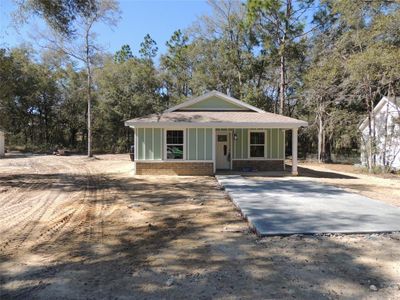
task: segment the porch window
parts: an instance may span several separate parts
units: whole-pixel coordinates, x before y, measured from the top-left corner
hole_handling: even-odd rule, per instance
[[[262,158],[264,157],[265,139],[265,132],[250,132],[250,158]]]
[[[166,133],[166,158],[169,160],[183,160],[184,156],[184,131],[182,130],[167,130]]]

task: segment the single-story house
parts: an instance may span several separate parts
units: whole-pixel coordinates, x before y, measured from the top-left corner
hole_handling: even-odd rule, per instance
[[[0,157],[4,157],[5,153],[5,135],[4,130],[3,132],[0,128]]]
[[[285,169],[285,131],[292,130],[292,173],[297,175],[297,155],[298,127],[307,126],[307,122],[288,117],[267,112],[219,92],[213,91],[200,96],[190,99],[159,114],[154,114],[126,121],[125,125],[134,129],[135,134],[135,171],[137,175],[171,174],[182,175],[213,175],[219,170],[236,170],[279,171]]]
[[[373,110],[371,123],[372,135],[374,138],[372,153],[375,161],[375,165],[382,167],[387,167],[399,170],[400,168],[400,97],[383,97],[378,103]],[[367,117],[359,127],[362,135],[361,152],[361,165],[368,166],[369,140],[369,122]]]

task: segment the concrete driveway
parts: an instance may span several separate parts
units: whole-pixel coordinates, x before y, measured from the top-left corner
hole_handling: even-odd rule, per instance
[[[217,175],[217,180],[225,189],[233,201],[239,208],[257,233],[262,236],[275,235],[333,233],[363,233],[400,231],[400,208],[331,186],[321,184],[311,181],[300,181],[290,178],[258,180],[243,177],[239,175]]]

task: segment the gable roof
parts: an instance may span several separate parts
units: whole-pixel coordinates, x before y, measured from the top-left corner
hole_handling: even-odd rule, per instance
[[[138,127],[161,128],[179,127],[202,127],[206,128],[215,127],[235,128],[239,127],[244,128],[296,128],[309,125],[304,121],[264,111],[241,101],[216,91],[212,91],[204,95],[186,101],[178,105],[166,110],[160,114],[154,114],[129,120],[125,122],[125,126]],[[195,110],[189,107],[208,99],[214,99],[216,98],[221,99],[232,104],[236,105],[238,109],[232,108],[232,105],[227,108],[218,108],[210,109],[198,106]]]
[[[388,102],[392,104],[400,110],[400,97],[396,96],[394,97],[390,97],[384,96],[378,103],[373,110],[373,114],[374,116],[382,110]],[[368,117],[366,117],[359,127],[359,128],[361,131],[365,129],[368,124]]]
[[[165,113],[171,112],[179,110],[183,110],[195,104],[211,98],[216,97],[243,109],[261,113],[265,112],[265,111],[239,100],[214,90],[198,97],[187,100],[184,102],[180,104],[166,110],[165,109]]]
[[[150,127],[175,127],[179,126],[190,127],[220,127],[233,128],[237,127],[248,128],[291,128],[307,126],[307,122],[280,115],[266,112],[260,113],[253,111],[175,111],[171,112],[166,112],[159,115],[155,114],[126,121],[125,126]]]

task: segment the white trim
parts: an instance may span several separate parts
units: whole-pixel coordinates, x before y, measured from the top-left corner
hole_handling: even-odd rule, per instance
[[[154,161],[154,152],[155,148],[154,141],[154,128],[152,128],[152,158]]]
[[[233,157],[232,144],[233,139],[232,135],[232,131],[230,129],[228,132],[229,136],[228,141],[229,148],[230,160],[230,170],[232,170],[233,164],[232,166],[233,161]]]
[[[226,128],[228,129],[241,128],[245,129],[250,128],[262,128],[264,129],[271,128],[290,129],[302,127],[307,127],[308,125],[306,121],[288,122],[260,123],[252,122],[254,123],[246,122],[240,122],[236,123],[230,122],[203,122],[199,123],[193,122],[134,122],[126,121],[124,125],[134,128],[138,127],[149,128],[213,128]]]
[[[248,130],[248,160],[252,160],[256,159],[256,160],[261,158],[265,159],[266,158],[265,155],[266,139],[266,135],[265,130],[260,130],[255,129],[257,130]],[[264,133],[264,144],[251,144],[250,134],[253,132],[259,132]],[[251,145],[259,146],[263,146],[264,148],[264,153],[263,157],[251,157],[250,150]]]
[[[293,129],[292,130],[292,175],[298,175],[298,170],[297,166],[298,162],[298,130],[299,129],[295,128]]]
[[[240,128],[241,132],[241,158],[244,158],[244,150],[243,152],[244,148],[244,132],[243,128]]]
[[[266,112],[262,110],[227,95],[214,90],[205,94],[195,98],[189,99],[182,103],[166,110],[164,111],[166,112],[170,112],[175,111],[202,101],[203,101],[212,97],[217,97],[226,101],[232,103],[250,110],[262,113]]]
[[[187,160],[186,159],[186,151],[187,153],[186,144],[186,128],[169,128],[165,130],[164,131],[164,161],[174,162],[183,161],[189,161]],[[183,131],[183,144],[170,144],[173,145],[183,145],[183,158],[181,159],[167,159],[167,131],[170,131],[168,130],[172,131],[176,130],[177,131]]]
[[[147,159],[147,149],[146,144],[147,146],[146,139],[146,128],[143,128],[143,132],[144,136],[143,138],[144,144],[143,143],[144,153],[144,159]]]
[[[286,168],[285,162],[286,156],[286,130],[282,130],[283,132],[283,138],[284,136],[283,145],[283,169],[285,172]]]
[[[138,148],[139,150],[138,141],[138,130],[140,129],[136,128],[138,129],[134,129],[134,160],[136,161],[139,157],[139,152]]]
[[[207,134],[207,129],[204,129],[204,138],[203,136],[204,140],[204,159],[208,158],[207,157],[207,137],[206,132]]]
[[[195,143],[196,147],[195,146],[196,154],[196,160],[198,160],[198,128],[196,128],[195,131],[195,137],[196,135],[195,139]]]
[[[214,175],[216,172],[216,129],[214,128],[212,128],[212,157],[213,165],[213,169]]]
[[[281,154],[279,152],[279,146],[280,136],[280,132],[278,128],[277,135],[277,147],[278,157],[281,157]]]
[[[269,138],[270,142],[270,145],[269,150],[270,150],[269,154],[269,158],[273,159],[272,158],[272,143],[273,145],[272,140],[272,129],[270,129],[269,131],[270,135],[269,133],[270,140]]]

